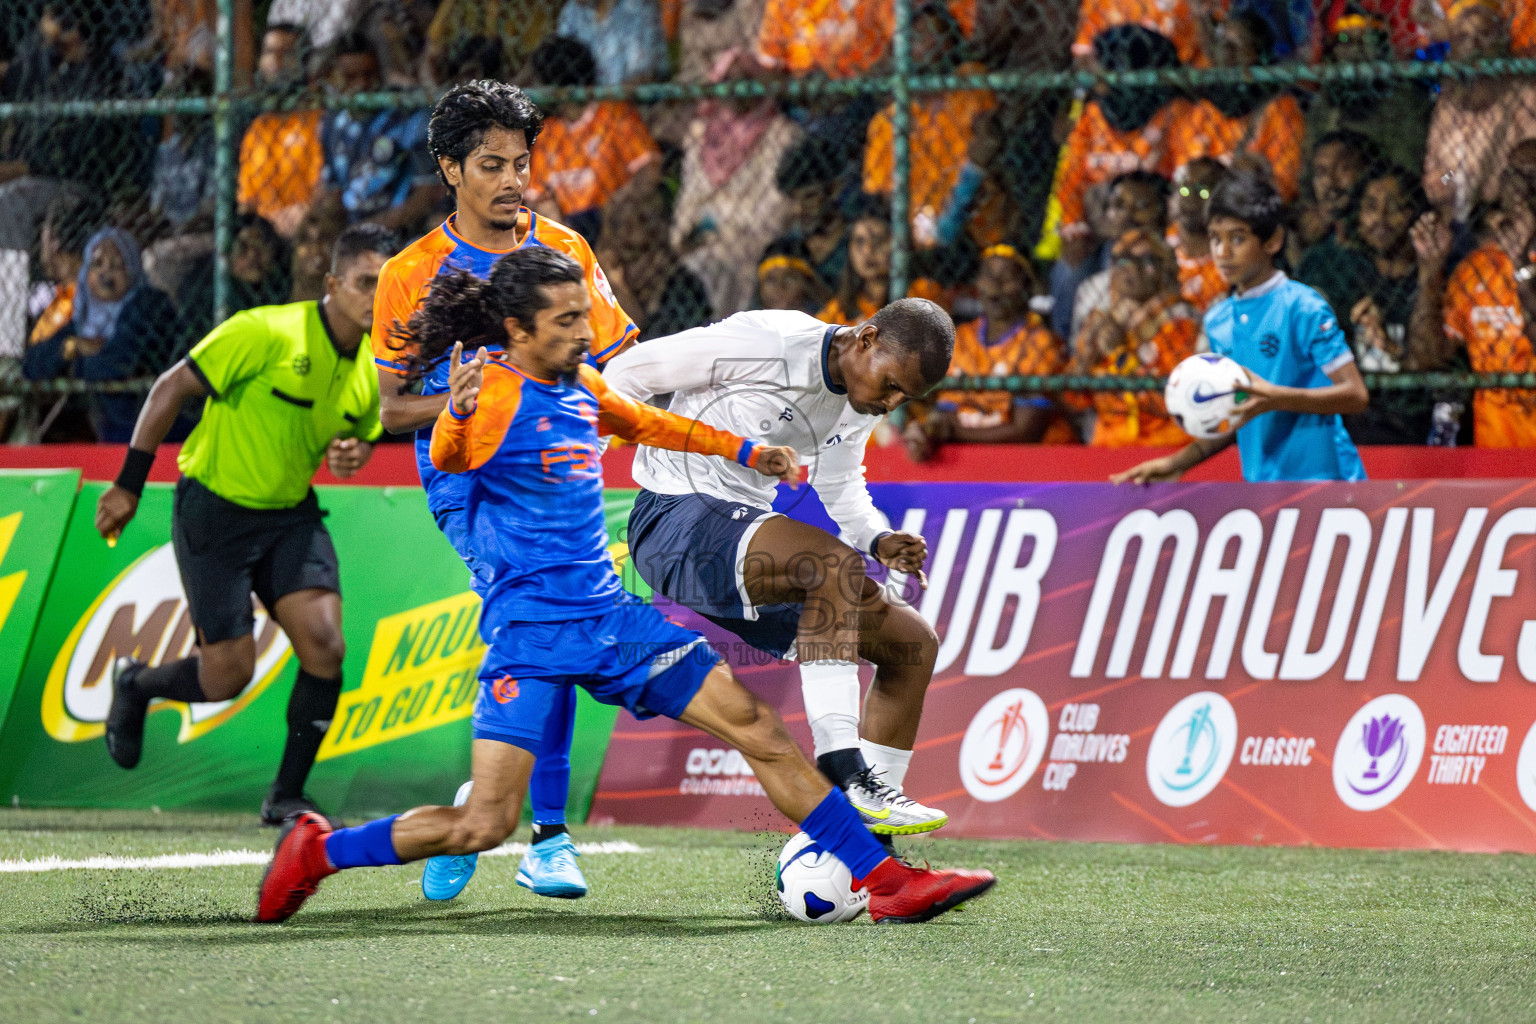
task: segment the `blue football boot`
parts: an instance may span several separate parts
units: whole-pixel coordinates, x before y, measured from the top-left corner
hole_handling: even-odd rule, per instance
[[[538,895],[556,898],[572,899],[584,897],[588,891],[587,883],[575,861],[579,854],[567,832],[531,846],[521,861],[515,881]]]
[[[477,854],[442,855],[429,858],[426,862],[421,882],[423,894],[428,900],[441,901],[451,900],[461,893],[472,877],[477,867]],[[454,806],[461,806],[468,800],[473,784],[471,780],[461,786],[455,796]]]

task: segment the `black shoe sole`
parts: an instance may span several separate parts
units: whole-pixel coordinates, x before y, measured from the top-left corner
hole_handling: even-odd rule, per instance
[[[105,726],[105,742],[110,757],[123,769],[134,769],[141,759],[144,727],[147,716],[148,701],[142,701],[142,707],[135,712],[126,711],[128,699],[123,692],[124,675],[113,680],[113,698]],[[122,721],[116,713],[120,708],[124,708],[123,717],[134,715],[127,721]],[[131,744],[127,743],[128,737],[124,734],[136,732]],[[137,730],[129,728],[135,718],[137,723]]]
[[[995,885],[996,879],[994,878],[953,895],[946,900],[934,905],[921,914],[904,917],[886,917],[876,923],[881,925],[922,923],[932,919],[971,899],[983,894]]]

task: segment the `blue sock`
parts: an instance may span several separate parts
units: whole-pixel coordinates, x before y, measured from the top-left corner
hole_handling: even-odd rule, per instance
[[[570,754],[577,700],[575,686],[568,686],[564,695],[557,695],[552,703],[545,732],[535,753],[536,761],[530,780],[530,800],[534,822],[541,825],[565,824],[570,782]]]
[[[844,863],[856,879],[863,879],[888,855],[867,829],[841,790],[834,787],[823,801],[801,822],[802,829],[814,840]]]
[[[361,826],[341,829],[333,832],[326,838],[326,854],[332,865],[338,869],[366,866],[396,865],[403,862],[395,851],[392,839],[392,827],[397,815],[374,820]]]

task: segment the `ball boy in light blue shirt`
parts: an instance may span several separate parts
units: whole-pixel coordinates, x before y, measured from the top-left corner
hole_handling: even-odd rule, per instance
[[[1208,229],[1213,260],[1232,291],[1205,314],[1204,329],[1211,352],[1230,357],[1246,369],[1251,382],[1241,388],[1249,396],[1234,408],[1235,431],[1216,439],[1194,440],[1178,453],[1144,462],[1111,478],[1115,482],[1149,483],[1179,479],[1184,472],[1237,442],[1245,481],[1366,480],[1360,457],[1340,418],[1365,410],[1370,399],[1352,352],[1327,301],[1316,290],[1292,280],[1273,263],[1284,244],[1283,203],[1274,186],[1265,178],[1239,173],[1218,184],[1208,204]]]

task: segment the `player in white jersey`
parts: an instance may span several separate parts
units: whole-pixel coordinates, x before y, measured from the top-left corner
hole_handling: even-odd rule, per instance
[[[926,832],[943,826],[947,816],[903,796],[902,789],[939,643],[933,629],[916,611],[865,577],[864,553],[927,586],[922,571],[927,552],[923,537],[894,531],[870,498],[863,471],[864,446],[880,418],[904,402],[925,394],[947,374],[955,330],[946,312],[928,300],[904,298],[857,326],[829,325],[797,311],[754,311],[640,345],[610,362],[605,378],[612,389],[643,402],[671,392],[670,412],[795,449],[809,469],[809,481],[840,530],[840,537],[772,511],[776,487],[717,460],[641,446],[633,474],[642,488],[629,521],[629,555],[646,584],[775,656],[797,658],[818,767],[843,789],[872,832],[886,836]],[[862,657],[877,667],[861,719],[857,660]]]

